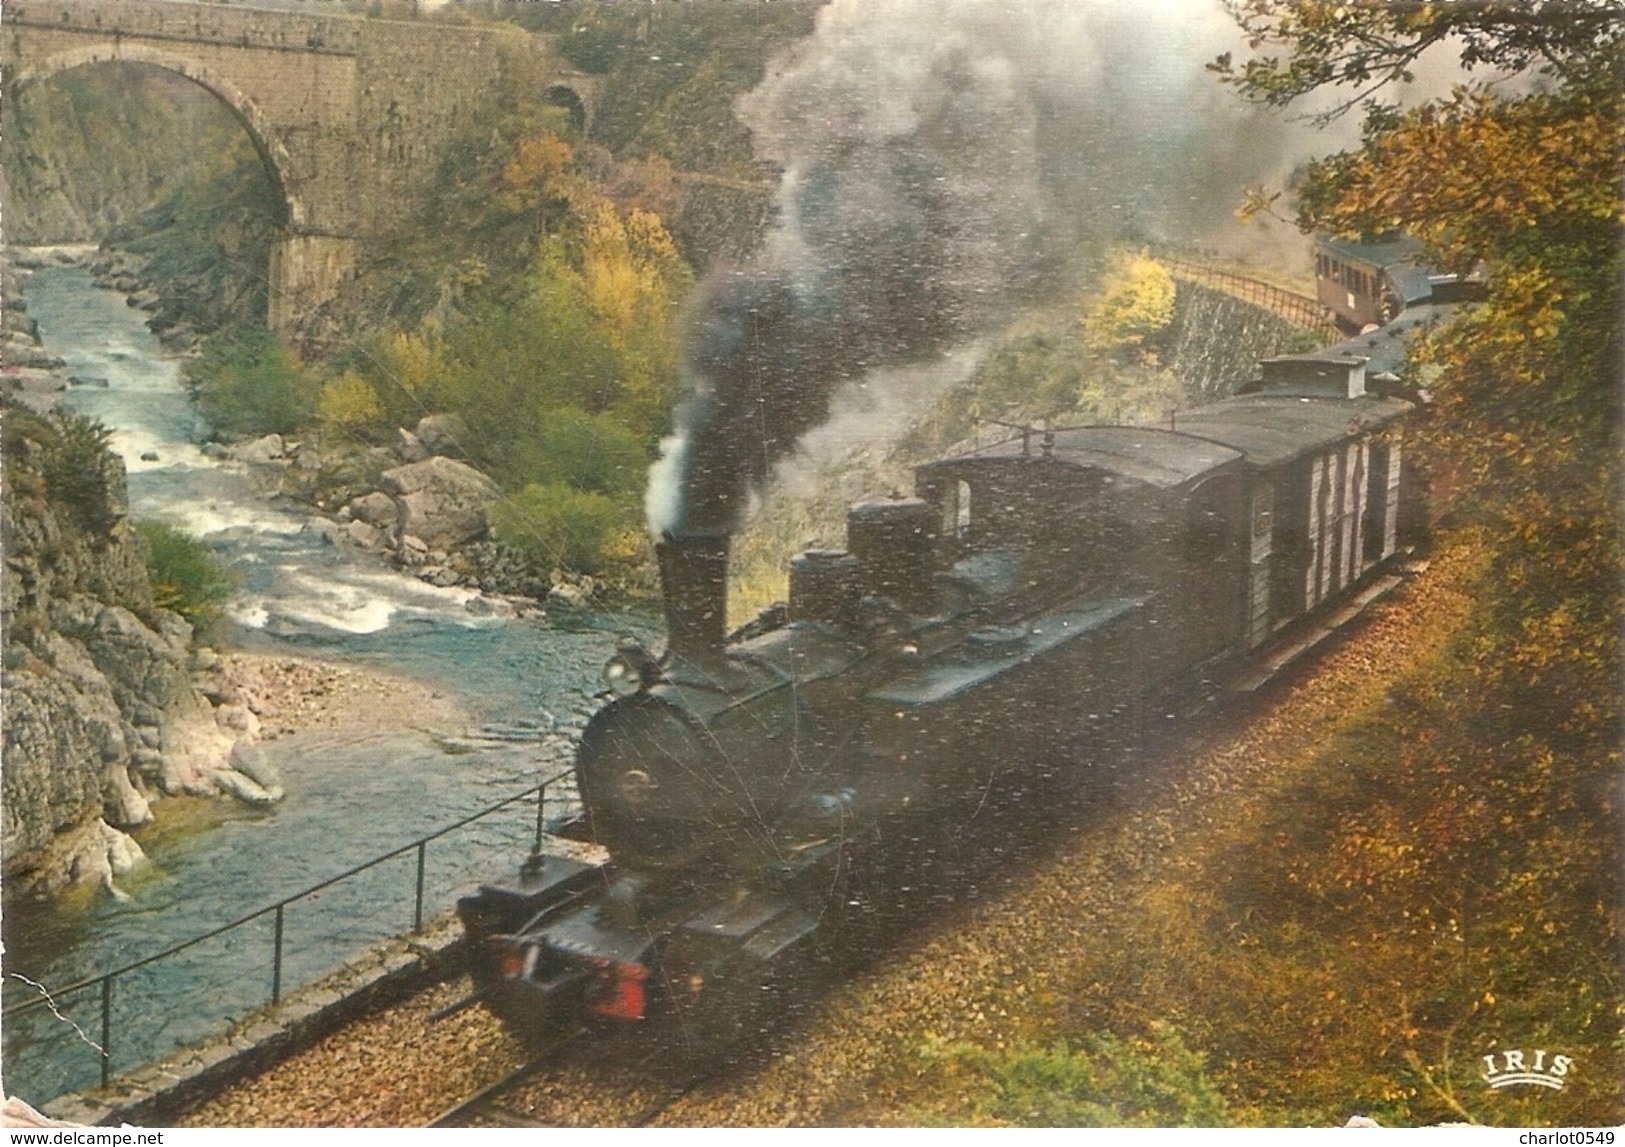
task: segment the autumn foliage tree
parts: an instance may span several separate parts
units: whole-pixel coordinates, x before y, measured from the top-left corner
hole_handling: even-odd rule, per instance
[[[1383,779],[1337,821],[1304,833],[1303,846],[1327,861],[1293,878],[1300,888],[1273,901],[1284,924],[1307,886],[1365,919],[1383,918],[1396,900],[1412,910],[1379,940],[1393,950],[1423,946],[1408,982],[1394,991],[1393,1014],[1411,1017],[1397,1034],[1417,1090],[1408,1117],[1615,1123],[1621,1118],[1620,858],[1616,802],[1619,767],[1619,341],[1621,101],[1622,13],[1604,0],[1353,4],[1315,0],[1234,0],[1230,7],[1251,37],[1251,59],[1220,58],[1212,67],[1249,98],[1286,106],[1313,92],[1333,92],[1332,116],[1364,104],[1363,147],[1310,164],[1294,188],[1303,229],[1369,237],[1401,230],[1422,240],[1439,265],[1482,273],[1487,296],[1414,348],[1415,365],[1433,373],[1438,402],[1425,448],[1441,523],[1484,540],[1474,619],[1432,674],[1397,686],[1392,709],[1365,721],[1359,747],[1383,758]],[[1533,1041],[1572,1049],[1591,1078],[1541,1108],[1540,1097],[1491,1101],[1475,1077],[1477,1054]],[[1432,52],[1502,73],[1406,111],[1383,101]]]
[[[1143,252],[1133,253],[1120,252],[1114,257],[1101,291],[1092,301],[1085,314],[1085,345],[1092,350],[1111,353],[1139,347],[1170,324],[1174,316],[1176,293],[1173,277],[1164,266]]]
[[[496,212],[523,218],[533,246],[523,275],[487,285],[469,278],[456,305],[429,316],[418,328],[375,340],[351,374],[331,383],[321,410],[331,421],[363,425],[376,410],[402,426],[431,411],[457,415],[463,453],[508,492],[492,516],[498,540],[545,575],[557,568],[591,572],[638,554],[643,482],[674,395],[679,343],[676,314],[693,277],[658,215],[645,205],[660,199],[661,172],[644,163],[627,172],[543,127],[517,139],[497,179]],[[651,196],[637,193],[643,176],[654,182]],[[356,377],[372,390],[372,400],[354,387]]]

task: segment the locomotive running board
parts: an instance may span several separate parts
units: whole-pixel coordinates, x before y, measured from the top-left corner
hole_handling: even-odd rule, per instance
[[[1261,687],[1302,656],[1329,638],[1376,602],[1387,596],[1406,580],[1396,573],[1382,575],[1324,618],[1317,619],[1310,628],[1294,635],[1284,645],[1268,647],[1248,659],[1228,687],[1231,693],[1251,693]]]

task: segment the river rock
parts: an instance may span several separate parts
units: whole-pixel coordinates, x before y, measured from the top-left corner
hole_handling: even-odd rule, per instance
[[[423,565],[426,559],[427,547],[422,540],[411,535],[404,535],[399,540],[396,552],[397,559],[402,566],[408,568],[414,568]]]
[[[15,344],[8,344],[6,359],[6,366],[11,367],[47,371],[56,371],[65,368],[66,362],[63,358],[48,353],[41,349],[25,344],[18,348]]]
[[[257,807],[267,807],[278,802],[279,794],[274,795],[250,778],[235,769],[222,769],[215,772],[212,779],[219,790],[248,804]]]
[[[437,456],[388,470],[380,477],[384,490],[394,495],[401,515],[399,527],[402,537],[413,536],[434,549],[451,549],[479,540],[487,534],[486,507],[499,496],[497,488],[489,478],[471,466],[442,456]]]
[[[273,433],[233,447],[230,454],[241,462],[260,464],[266,464],[284,459],[285,443],[281,435]]]
[[[481,594],[470,599],[465,604],[465,609],[474,616],[508,618],[516,616],[517,611],[513,603],[505,599],[491,597]]]
[[[395,454],[404,462],[409,464],[423,461],[430,456],[430,452],[417,435],[400,427],[397,431],[398,437],[394,447]]]
[[[381,548],[387,539],[387,535],[381,529],[364,521],[352,520],[344,528],[344,532],[350,541],[365,549]]]
[[[280,770],[271,760],[256,738],[251,737],[238,740],[231,750],[229,762],[232,769],[255,782],[274,800],[280,800],[283,795],[283,779]]]
[[[261,728],[259,719],[245,703],[233,703],[218,706],[214,713],[216,724],[223,730],[242,738],[253,738],[258,736]]]
[[[435,455],[461,456],[465,453],[461,443],[466,434],[466,428],[458,417],[451,414],[439,413],[425,416],[417,423],[414,434],[428,452]]]
[[[565,581],[552,586],[548,594],[548,601],[552,603],[578,607],[584,606],[587,602],[586,594],[578,587]]]
[[[181,351],[190,350],[197,342],[199,337],[195,329],[189,323],[177,322],[167,328],[156,332],[161,345],[166,349],[172,351]]]
[[[132,838],[103,821],[94,821],[83,835],[81,844],[69,875],[71,883],[92,879],[111,889],[114,877],[126,875],[146,860],[144,852]]]
[[[150,803],[131,781],[127,769],[117,768],[109,770],[103,793],[103,817],[112,826],[123,829],[132,828],[147,823],[153,819]]]
[[[8,302],[6,310],[0,316],[0,330],[19,335],[31,342],[38,342],[38,326],[36,321],[27,315],[25,311],[16,308]]]
[[[328,545],[335,545],[345,536],[343,527],[329,519],[321,517],[310,517],[303,526],[301,532],[312,535]]]
[[[373,491],[367,494],[352,500],[346,507],[354,519],[382,530],[391,530],[400,523],[400,511],[394,499],[381,491]]]
[[[207,703],[199,698],[197,706],[189,706],[171,715],[165,726],[165,745],[155,780],[159,789],[167,795],[212,795],[220,791],[213,774],[226,766],[238,735],[220,727]]]
[[[285,448],[287,456],[292,460],[294,466],[299,469],[314,472],[321,471],[333,461],[333,457],[318,443],[313,441],[296,443],[289,441]]]
[[[84,881],[94,881],[115,892],[113,878],[130,873],[146,859],[137,843],[128,835],[99,818],[94,818],[54,836],[46,846],[31,855],[35,865],[28,871],[26,883],[19,891],[38,896]]]

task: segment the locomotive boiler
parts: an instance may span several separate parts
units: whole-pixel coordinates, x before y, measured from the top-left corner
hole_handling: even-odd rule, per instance
[[[721,535],[666,537],[658,547],[669,634],[661,658],[628,643],[608,666],[606,701],[584,730],[576,769],[583,815],[569,831],[607,849],[608,859],[536,854],[514,879],[493,882],[459,903],[479,998],[518,1030],[535,1035],[584,1020],[632,1022],[667,1011],[699,1016],[714,999],[729,1031],[748,1026],[776,987],[828,957],[868,894],[849,877],[908,871],[911,888],[942,835],[989,800],[1079,778],[1147,711],[1254,677],[1281,645],[1362,590],[1412,538],[1402,430],[1415,404],[1348,344],[1329,353],[1268,359],[1246,394],[1177,415],[1171,428],[1096,426],[1028,430],[918,466],[912,495],[858,502],[849,512],[845,550],[809,550],[791,560],[788,601],[731,636],[725,629],[728,539]]]

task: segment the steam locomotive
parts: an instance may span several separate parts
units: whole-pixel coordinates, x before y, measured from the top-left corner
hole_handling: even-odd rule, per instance
[[[1005,788],[1040,787],[1091,767],[1096,741],[1174,698],[1245,681],[1283,645],[1362,594],[1412,541],[1419,520],[1402,437],[1419,399],[1392,371],[1399,330],[1316,354],[1266,359],[1259,379],[1231,399],[1177,415],[1170,429],[1108,425],[1027,431],[918,466],[913,493],[852,505],[845,550],[810,549],[791,560],[788,602],[732,635],[725,633],[727,537],[668,537],[658,546],[669,638],[662,658],[626,643],[605,671],[613,694],[585,727],[576,769],[584,815],[572,831],[606,848],[609,858],[534,854],[514,879],[490,883],[459,902],[478,999],[518,1031],[534,1036],[588,1020],[622,1024],[674,1013],[709,1040],[750,1027],[782,986],[828,960],[875,896],[875,873],[906,894],[942,845],[942,833]]]

